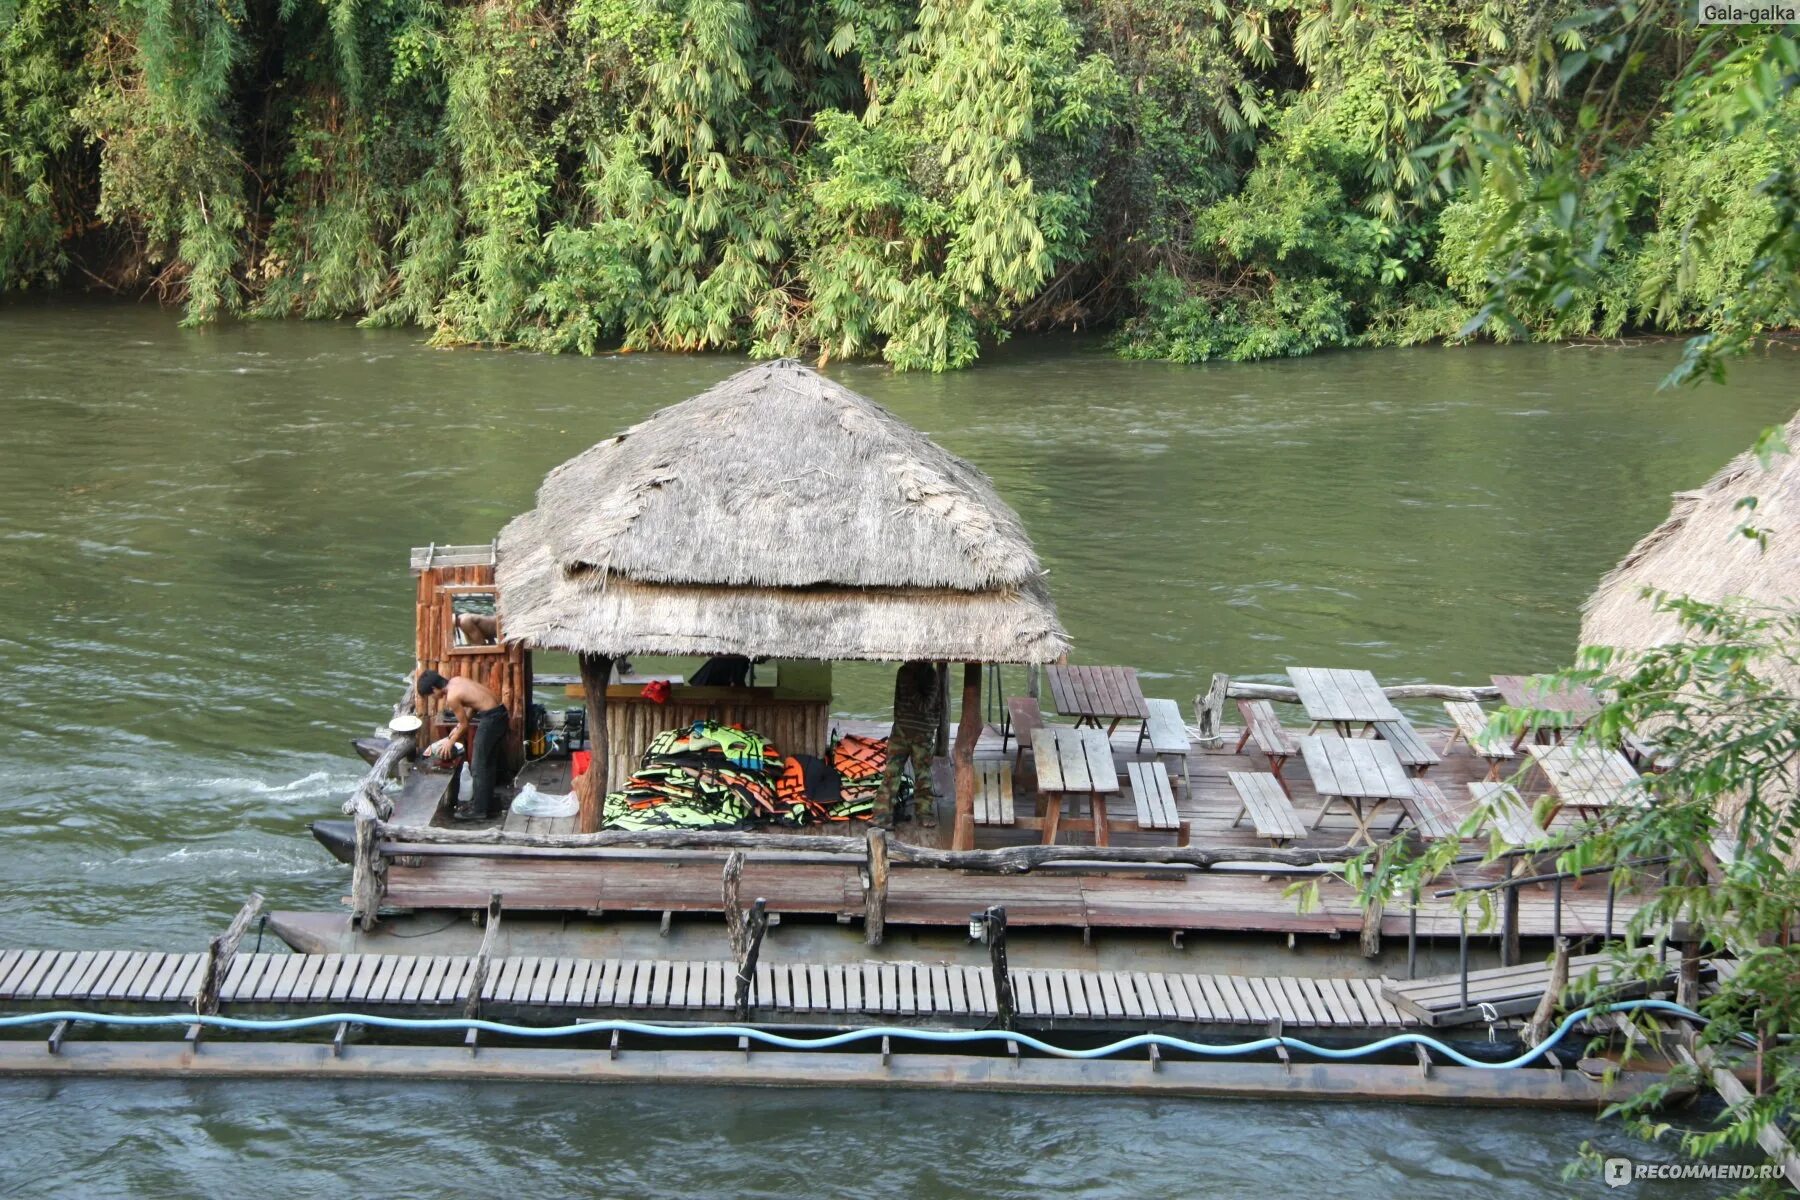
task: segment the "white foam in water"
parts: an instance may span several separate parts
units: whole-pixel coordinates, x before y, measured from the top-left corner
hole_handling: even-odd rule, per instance
[[[339,785],[333,784],[331,773],[320,770],[286,783],[274,784],[248,777],[222,777],[198,781],[197,786],[224,793],[245,792],[257,795],[293,795],[302,794],[308,796],[339,790]]]

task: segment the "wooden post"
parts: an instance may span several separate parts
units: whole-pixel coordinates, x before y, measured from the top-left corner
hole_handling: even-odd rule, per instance
[[[1520,942],[1520,909],[1518,889],[1515,885],[1502,888],[1501,966],[1512,966],[1518,963],[1521,951]]]
[[[352,889],[351,896],[352,920],[362,932],[371,930],[377,922],[380,904],[385,891],[386,860],[380,852],[379,822],[372,807],[359,796],[355,815]]]
[[[768,922],[765,899],[760,897],[753,901],[745,921],[745,935],[742,949],[736,952],[737,969],[734,998],[734,1012],[736,1020],[743,1021],[748,1018],[754,985],[756,967]]]
[[[1385,907],[1384,898],[1377,896],[1364,908],[1360,942],[1363,955],[1367,958],[1379,957],[1381,950],[1381,928]]]
[[[934,750],[934,755],[938,757],[946,756],[949,752],[949,663],[939,661],[936,666],[938,701],[938,720]]]
[[[591,758],[589,770],[576,787],[579,806],[576,829],[580,832],[597,832],[601,826],[602,806],[607,789],[608,769],[607,691],[614,661],[610,656],[581,654],[578,661],[585,697],[587,729]]]
[[[983,668],[981,663],[965,663],[964,671],[962,708],[953,757],[956,802],[953,847],[964,850],[973,849],[975,841],[974,800],[976,783],[973,762],[974,751],[983,726],[981,695]]]
[[[464,1016],[469,1019],[478,1019],[481,1009],[481,998],[489,972],[491,959],[496,948],[501,923],[503,898],[501,892],[490,893],[487,911],[487,923],[465,994]]]
[[[1536,1010],[1521,1033],[1521,1038],[1525,1045],[1534,1047],[1542,1042],[1552,1027],[1554,1015],[1568,982],[1569,964],[1569,942],[1560,936],[1556,941],[1550,976],[1545,992]]]
[[[722,888],[722,910],[727,927],[729,941],[734,958],[741,961],[745,953],[746,941],[746,927],[744,911],[740,902],[740,884],[745,858],[742,850],[734,850],[728,855],[723,869]]]
[[[988,942],[997,1010],[997,1022],[1002,1029],[1010,1029],[1013,1023],[1015,1001],[1007,959],[1006,938],[1007,921],[1004,906],[990,906],[984,914],[985,931]]]
[[[196,1014],[216,1014],[219,1008],[221,989],[238,947],[251,922],[260,911],[264,900],[260,892],[252,892],[224,933],[211,939],[205,968],[193,999]]]
[[[1701,959],[1701,942],[1697,939],[1690,939],[1681,944],[1681,962],[1677,985],[1676,1002],[1690,1009],[1698,1008]]]
[[[867,885],[865,899],[865,942],[872,947],[882,944],[885,927],[885,909],[888,887],[889,862],[887,832],[879,828],[870,828],[867,832],[868,859],[867,866]]]
[[[1206,693],[1196,699],[1196,716],[1198,728],[1198,742],[1203,746],[1215,745],[1222,740],[1222,712],[1229,684],[1229,675],[1215,672]]]

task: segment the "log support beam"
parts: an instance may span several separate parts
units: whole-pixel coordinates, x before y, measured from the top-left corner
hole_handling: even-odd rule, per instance
[[[955,779],[955,820],[952,846],[957,850],[973,850],[975,841],[974,800],[976,788],[974,753],[983,725],[982,692],[983,665],[979,663],[966,663],[964,667],[962,706],[953,755]]]
[[[577,828],[582,834],[600,831],[603,800],[607,790],[608,768],[607,690],[614,661],[610,656],[584,654],[579,656],[579,669],[585,696],[586,723],[591,758],[588,772],[574,784],[579,805]]]

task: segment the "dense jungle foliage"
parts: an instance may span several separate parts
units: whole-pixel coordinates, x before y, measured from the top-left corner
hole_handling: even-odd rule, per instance
[[[732,348],[765,355],[880,356],[901,368],[958,368],[1013,331],[1105,327],[1123,354],[1180,360],[1244,359],[1466,335],[1490,315],[1494,289],[1560,238],[1581,263],[1579,285],[1509,307],[1490,335],[1557,337],[1711,328],[1749,277],[1783,202],[1769,184],[1800,151],[1800,109],[1789,94],[1722,137],[1694,81],[1718,77],[1755,31],[1695,28],[1690,4],[1585,5],[1491,0],[514,0],[0,0],[0,286],[96,286],[183,303],[190,323],[243,316],[359,317],[370,324],[425,326],[443,343],[511,344],[546,350]],[[1785,301],[1761,321],[1794,325]]]

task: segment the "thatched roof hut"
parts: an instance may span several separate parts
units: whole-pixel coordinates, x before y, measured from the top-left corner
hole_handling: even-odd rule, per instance
[[[730,653],[783,658],[1041,663],[1057,660],[1069,648],[1023,525],[983,474],[874,403],[790,359],[752,367],[574,457],[548,474],[534,509],[510,522],[499,538],[497,574],[502,632],[507,641],[589,655]]]
[[[1674,615],[1657,612],[1643,593],[1646,588],[1713,602],[1739,598],[1765,606],[1793,605],[1800,600],[1800,453],[1778,454],[1765,469],[1755,454],[1748,451],[1738,456],[1697,490],[1676,493],[1669,518],[1638,542],[1585,603],[1580,643],[1636,651],[1673,641],[1681,635]],[[1800,452],[1799,414],[1785,426],[1787,444]],[[1768,532],[1766,547],[1736,531],[1747,523]],[[1747,511],[1736,506],[1745,495],[1757,497],[1756,509]]]

